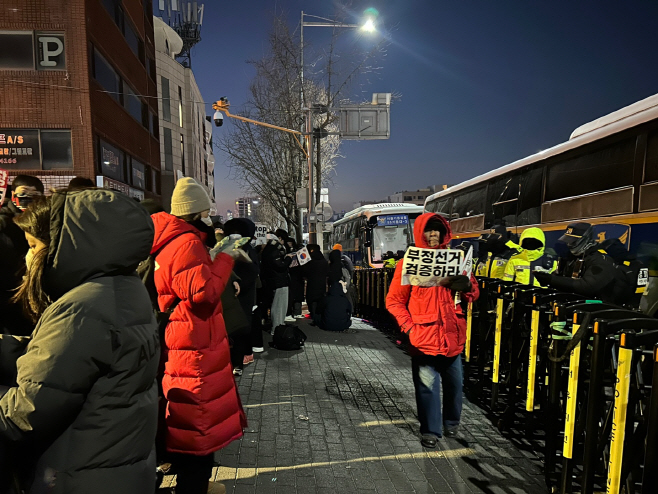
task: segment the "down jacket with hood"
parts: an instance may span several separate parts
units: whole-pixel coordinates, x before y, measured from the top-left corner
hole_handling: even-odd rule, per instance
[[[519,244],[522,246],[525,239],[534,239],[541,243],[541,247],[533,250],[522,248],[520,253],[513,255],[508,262],[505,268],[503,279],[507,281],[514,281],[524,284],[529,284],[535,286],[541,286],[532,273],[538,271],[552,273],[557,270],[557,263],[552,250],[545,247],[546,242],[544,233],[540,228],[533,227],[525,230],[521,235]]]
[[[154,492],[155,451],[154,447],[157,419],[157,399],[156,376],[159,358],[159,340],[148,293],[134,271],[138,263],[148,256],[153,237],[153,225],[146,211],[127,196],[107,190],[86,190],[53,195],[51,211],[51,238],[44,278],[46,290],[53,302],[44,312],[16,363],[17,375],[15,382],[0,399],[0,440],[20,441],[10,448],[32,475],[27,481],[27,492],[57,494],[138,494]],[[0,340],[0,355],[5,358],[11,345],[21,341],[4,335]]]
[[[155,237],[151,252],[156,254],[155,281],[160,309],[164,311],[180,300],[169,319],[164,338],[164,354],[165,366],[162,387],[167,404],[166,417],[166,447],[169,452],[197,455],[207,455],[220,449],[241,436],[246,422],[232,373],[228,339],[222,314],[221,295],[231,276],[233,261],[229,255],[221,253],[212,261],[204,242],[204,234],[188,223],[163,211],[152,216],[155,227]]]
[[[402,331],[408,334],[414,354],[439,355],[451,357],[461,354],[464,346],[466,334],[466,312],[463,305],[478,299],[479,289],[475,278],[471,276],[471,291],[461,293],[461,303],[455,305],[455,292],[449,288],[440,286],[428,287],[401,285],[403,263],[398,263],[386,300],[386,308],[396,319]],[[425,213],[416,219],[414,227],[415,246],[422,248],[430,248],[423,235],[426,225],[430,219],[437,218],[443,222],[447,232],[439,248],[445,249],[451,238],[451,230],[447,221],[440,215],[433,213]]]

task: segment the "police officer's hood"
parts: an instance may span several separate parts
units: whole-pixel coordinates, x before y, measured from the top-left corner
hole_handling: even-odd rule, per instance
[[[527,260],[531,262],[536,260],[543,256],[545,252],[545,234],[541,229],[534,227],[524,230],[520,238],[520,244],[523,249],[524,247],[523,254],[526,256]],[[525,244],[532,243],[539,245],[541,242],[541,247],[530,249],[524,246],[524,240],[535,240],[539,242],[528,242]]]
[[[424,236],[425,229],[429,220],[439,221],[446,230],[439,248],[441,249],[445,249],[452,237],[450,225],[444,217],[435,213],[425,213],[417,217],[414,224],[414,238],[416,247],[428,249],[431,248],[427,243]]]

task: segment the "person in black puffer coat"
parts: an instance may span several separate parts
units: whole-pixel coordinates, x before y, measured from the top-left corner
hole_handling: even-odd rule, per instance
[[[344,290],[344,285],[340,282],[336,282],[329,288],[329,292],[322,305],[322,315],[319,327],[325,330],[339,332],[346,331],[351,325],[351,305]]]
[[[324,300],[327,290],[327,280],[329,268],[329,264],[322,254],[317,244],[310,244],[306,247],[309,251],[311,260],[302,267],[302,271],[307,283],[306,286],[306,299],[309,311],[314,322],[317,324],[320,319],[320,313],[317,306]]]

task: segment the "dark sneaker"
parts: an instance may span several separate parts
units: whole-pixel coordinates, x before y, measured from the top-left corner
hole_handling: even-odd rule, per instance
[[[431,449],[436,448],[438,439],[435,435],[431,434],[423,434],[421,440],[421,445],[426,448],[430,448]]]

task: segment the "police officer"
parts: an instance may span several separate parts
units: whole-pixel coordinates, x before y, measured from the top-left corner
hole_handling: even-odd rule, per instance
[[[536,273],[535,276],[542,285],[548,285],[562,291],[579,294],[588,297],[595,297],[607,302],[615,303],[615,292],[614,288],[617,271],[614,261],[600,246],[594,239],[593,225],[583,222],[569,224],[564,234],[559,240],[566,243],[570,252],[562,276],[548,273]]]
[[[536,275],[540,273],[553,273],[557,268],[557,262],[552,250],[545,249],[545,236],[543,231],[538,228],[534,227],[524,230],[521,236],[520,243],[522,251],[512,256],[506,266],[503,279],[509,281],[515,281],[519,283],[537,286],[546,286]]]
[[[521,252],[521,247],[510,239],[509,233],[503,225],[497,225],[492,228],[491,233],[483,234],[479,238],[481,254],[476,267],[476,276],[498,279],[502,279],[508,262],[512,256]]]

